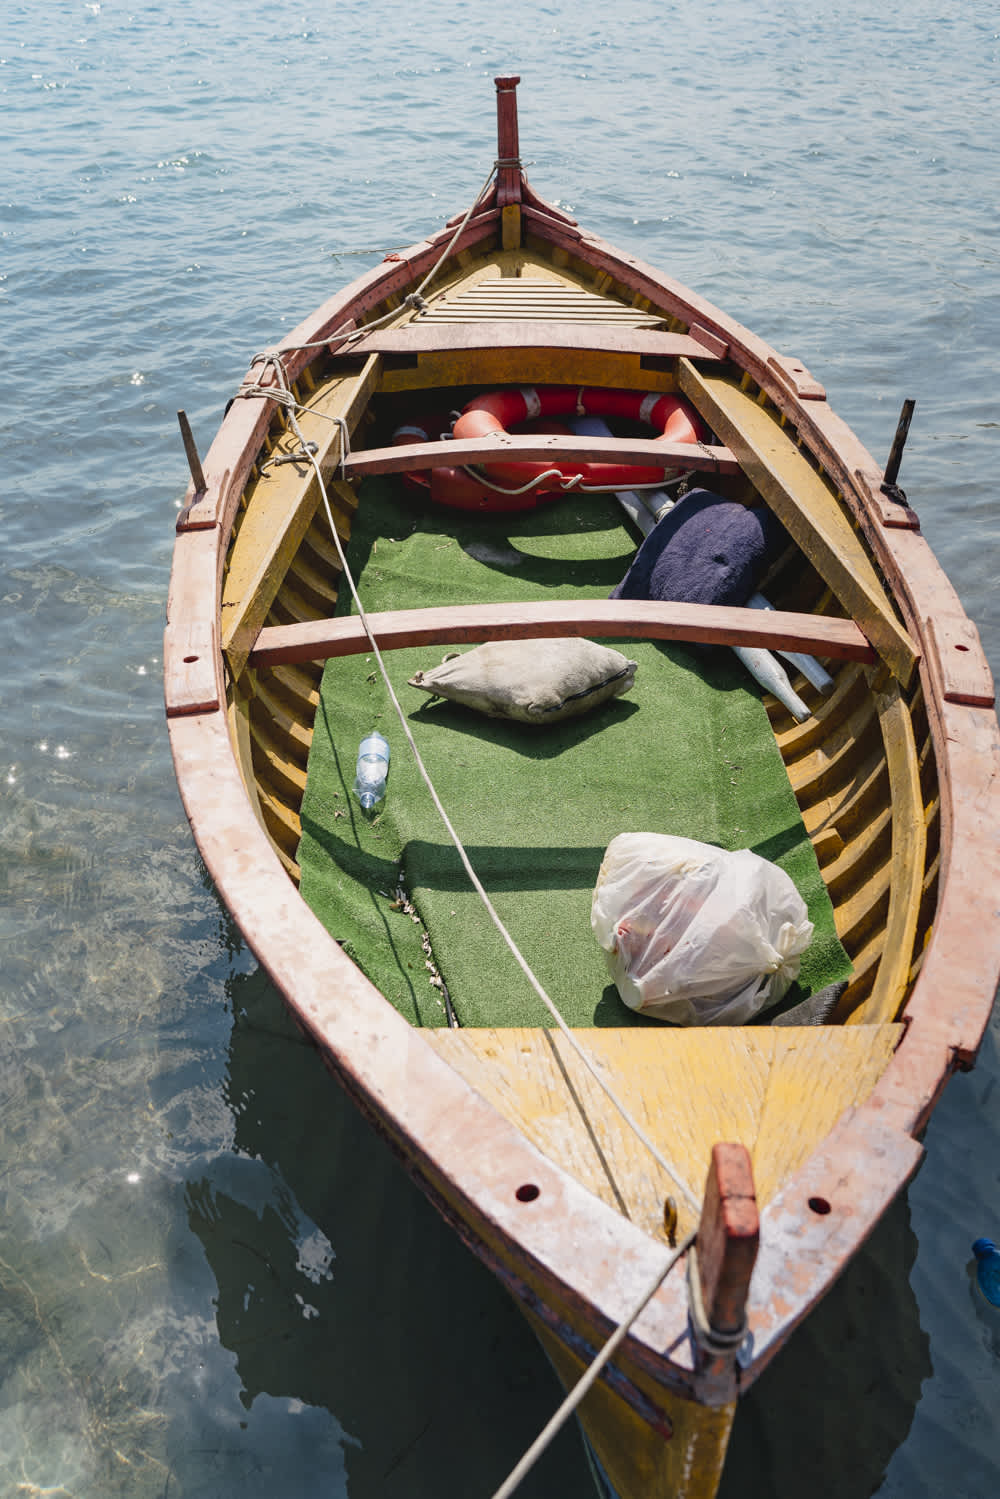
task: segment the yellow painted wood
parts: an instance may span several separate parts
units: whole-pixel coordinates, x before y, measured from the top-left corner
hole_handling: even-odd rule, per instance
[[[598,351],[534,350],[497,350],[450,351],[419,355],[416,368],[385,370],[379,389],[385,392],[413,391],[478,384],[489,386],[509,384],[563,384],[619,387],[660,393],[676,390],[676,377],[671,373],[641,368],[639,355],[604,353]]]
[[[601,1199],[653,1235],[663,1237],[662,1207],[668,1193],[676,1198],[681,1235],[694,1225],[697,1215],[689,1202],[700,1203],[712,1145],[721,1140],[744,1143],[751,1152],[760,1203],[765,1203],[809,1154],[847,1107],[864,1101],[882,1072],[901,1032],[895,1024],[846,1029],[839,1027],[730,1027],[678,1029],[587,1029],[573,1033],[673,1168],[668,1175],[639,1141],[558,1031],[531,1028],[426,1030],[423,1035],[456,1070],[543,1151]]]
[[[306,765],[299,762],[297,755],[291,754],[276,742],[270,727],[270,721],[266,716],[255,715],[251,723],[251,737],[258,783],[267,787],[273,797],[280,799],[298,812],[304,795],[306,780]]]
[[[586,1435],[621,1499],[714,1499],[720,1482],[736,1404],[713,1408],[687,1401],[658,1388],[651,1397],[670,1421],[674,1433],[668,1440],[654,1430],[607,1384],[599,1380],[582,1400],[578,1413]],[[586,1370],[582,1361],[538,1318],[524,1311],[566,1390],[572,1389]]]
[[[250,700],[245,689],[251,683],[245,683],[244,689],[235,694],[228,706],[228,722],[231,742],[254,813],[262,827],[266,827],[260,803],[252,761],[252,746],[249,720]]]
[[[890,866],[885,864],[875,867],[863,882],[852,891],[849,897],[834,906],[835,925],[839,938],[851,957],[878,932],[883,931],[888,909],[890,881]]]
[[[297,850],[301,835],[301,821],[297,810],[290,807],[279,797],[274,795],[270,787],[258,780],[257,788],[266,830],[277,848],[292,858]]]
[[[273,689],[272,672],[266,672],[259,676],[256,686],[255,701],[257,713],[266,717],[276,738],[285,740],[294,747],[294,752],[304,766],[307,760],[312,738],[312,722],[303,722],[303,713],[294,711]]]
[[[521,213],[519,204],[508,204],[501,211],[501,221],[502,245],[504,250],[512,250],[519,247],[521,239]]]
[[[561,287],[591,289],[589,281],[573,273],[572,269],[564,270],[557,268],[549,257],[523,246],[519,249],[490,252],[484,255],[464,252],[455,258],[455,262],[438,273],[431,293],[428,297],[429,309],[420,314],[421,318],[435,317],[449,308],[454,298],[485,285],[492,285],[501,280],[547,280]],[[380,309],[375,309],[372,316],[377,316]],[[410,320],[405,316],[400,322]]]
[[[320,497],[312,466],[286,464],[269,468],[248,486],[247,507],[229,554],[221,607],[222,644],[234,678],[240,675],[253,643],[284,580],[285,574],[313,519]],[[311,398],[307,409],[297,415],[305,440],[317,442],[317,458],[326,477],[340,455],[340,427],[329,417],[342,417],[353,432],[377,383],[381,360],[373,354],[358,376],[332,380]],[[356,505],[353,491],[338,481],[327,479],[327,487],[349,514]],[[286,434],[276,446],[276,452],[292,451],[299,445],[294,435]]]
[[[926,821],[920,782],[920,770],[909,710],[897,683],[891,683],[885,693],[875,694],[888,768],[892,817],[892,850],[889,874],[889,906],[882,957],[871,994],[867,1000],[847,1017],[848,1023],[865,1025],[894,1019],[906,997],[923,888],[926,859]]]
[[[823,877],[835,906],[846,892],[856,887],[875,866],[886,863],[891,850],[893,809],[887,804],[876,813],[868,823],[863,825],[849,843],[845,844],[837,857],[824,867]]]
[[[857,534],[828,483],[815,470],[777,419],[728,377],[699,371],[688,359],[679,360],[678,385],[708,421],[716,435],[735,452],[751,481],[894,673],[905,684],[909,683],[918,652],[911,638],[897,618],[891,602]]]
[[[800,761],[802,757],[822,745],[830,732],[839,727],[849,715],[855,712],[869,692],[862,664],[851,662],[843,665],[837,673],[834,691],[830,695],[820,698],[814,707],[812,716],[801,724],[793,721],[774,735],[786,766],[791,766]]]

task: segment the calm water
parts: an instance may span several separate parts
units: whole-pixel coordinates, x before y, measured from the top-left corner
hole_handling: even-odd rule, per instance
[[[488,1495],[547,1416],[557,1391],[518,1317],[351,1116],[310,1051],[296,1040],[205,880],[174,787],[161,708],[160,643],[175,513],[186,479],[174,412],[185,406],[204,448],[250,356],[374,260],[342,252],[407,244],[469,203],[494,158],[493,74],[522,72],[521,145],[535,186],[613,242],[678,275],[810,367],[877,457],[885,458],[903,397],[918,401],[901,478],[1000,671],[995,479],[998,463],[996,10],[971,0],[944,20],[923,0],[872,21],[854,1],[764,8],[737,0],[601,6],[344,3],[311,7],[55,1],[43,8],[8,2],[0,28],[0,286],[6,379],[0,566],[2,869],[0,1347],[0,1491],[4,1495],[398,1498]],[[1000,1061],[994,1024],[975,1074],[952,1083],[930,1129],[923,1171],[864,1256],[741,1411],[726,1479],[731,1497],[996,1495],[1000,1462],[1000,1318],[971,1293],[970,1241],[1000,1231]],[[559,1499],[588,1493],[576,1438],[569,1432],[523,1493]]]

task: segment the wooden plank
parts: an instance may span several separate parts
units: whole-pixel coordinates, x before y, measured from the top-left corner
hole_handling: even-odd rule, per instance
[[[351,453],[344,467],[349,481],[374,474],[424,470],[440,466],[456,466],[495,462],[528,462],[567,465],[577,463],[631,464],[663,467],[665,471],[680,468],[732,475],[741,472],[733,453],[726,448],[657,439],[626,439],[553,434],[519,434],[497,433],[481,437],[408,444]]]
[[[894,1020],[906,998],[923,887],[926,858],[926,825],[918,761],[909,709],[897,683],[892,683],[887,691],[874,693],[888,768],[892,818],[889,905],[882,955],[872,991],[861,1005],[846,1017],[848,1024],[870,1024]]]
[[[898,621],[891,602],[861,542],[831,489],[771,414],[729,378],[698,371],[689,361],[681,360],[678,375],[679,385],[720,438],[733,450],[754,485],[902,683],[907,684],[920,653],[907,631]]]
[[[235,678],[242,671],[246,658],[314,515],[320,497],[311,463],[271,465],[258,479],[230,553],[221,604],[222,645]],[[330,418],[340,417],[353,431],[377,383],[380,359],[372,354],[359,376],[334,381],[310,399],[308,408],[298,414],[298,423],[306,439],[317,444],[316,458],[326,476],[340,456],[341,435],[339,424]],[[356,504],[353,493],[334,481],[328,487],[337,491],[342,503],[352,511]],[[283,449],[297,450],[299,441],[290,433]]]
[[[994,682],[975,625],[964,615],[942,613],[928,617],[926,624],[929,664],[937,689],[945,700],[952,703],[980,707],[993,707],[995,700]]]
[[[492,349],[423,354],[413,367],[385,369],[379,389],[389,393],[432,390],[473,385],[492,387],[515,384],[564,384],[642,389],[659,393],[676,390],[676,378],[673,371],[643,367],[639,355],[605,351],[498,347]]]
[[[768,360],[768,364],[781,378],[799,399],[825,401],[827,393],[821,383],[816,380],[799,360],[773,353]]]
[[[701,643],[763,646],[775,649],[787,649],[839,659],[873,661],[875,652],[852,621],[832,617],[707,605],[618,600],[571,600],[553,604],[544,602],[440,607],[369,614],[368,621],[382,650],[442,642],[468,643],[494,639],[524,639],[585,636],[686,640]],[[369,649],[368,636],[359,617],[349,616],[262,629],[248,659],[254,668],[352,655]]]
[[[661,358],[689,357],[717,364],[721,356],[689,335],[602,322],[581,307],[578,321],[549,321],[525,316],[521,308],[510,317],[455,321],[444,318],[419,318],[400,326],[378,328],[351,344],[351,353],[394,355],[501,348],[533,349],[547,348],[628,353]],[[562,300],[555,299],[548,310],[563,319],[569,315]],[[626,317],[629,309],[621,308]]]
[[[208,530],[196,529],[177,535],[167,605],[167,621],[164,636],[164,680],[167,719],[198,714],[217,709],[222,699],[215,607],[218,583],[217,528]]]

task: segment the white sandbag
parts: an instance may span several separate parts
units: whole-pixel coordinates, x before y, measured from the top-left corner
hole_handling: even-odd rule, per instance
[[[592,902],[591,924],[623,1001],[634,1010],[679,1024],[743,1024],[763,1008],[778,1002],[798,975],[801,955],[814,933],[804,902],[786,872],[747,849],[731,852],[680,836],[627,832],[616,837],[605,851]]]
[[[438,667],[416,673],[408,683],[435,696],[450,699],[492,717],[502,717],[539,725],[550,725],[584,713],[631,689],[638,665],[615,650],[584,638],[561,637],[550,639],[503,640],[488,642],[464,653],[454,653]]]

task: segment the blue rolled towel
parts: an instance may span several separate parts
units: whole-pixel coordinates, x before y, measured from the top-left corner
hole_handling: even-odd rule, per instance
[[[766,506],[750,508],[703,489],[690,490],[645,538],[622,582],[612,591],[611,598],[641,599],[741,606],[755,590],[768,566],[783,550],[788,538],[780,522]]]

